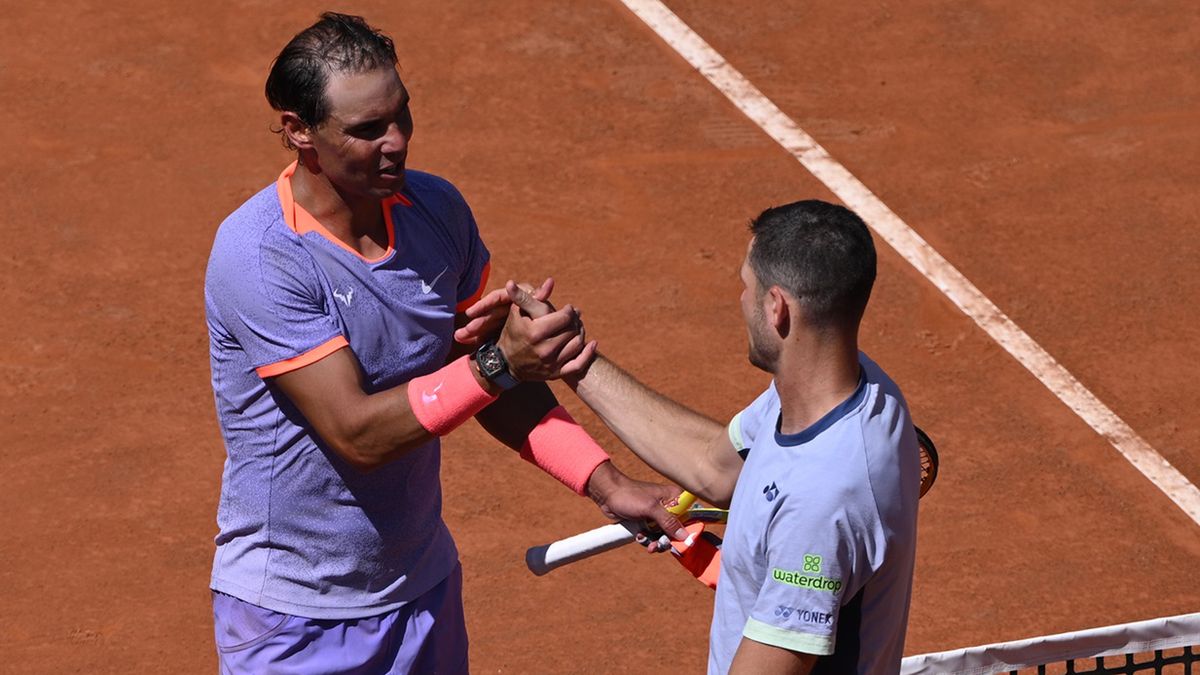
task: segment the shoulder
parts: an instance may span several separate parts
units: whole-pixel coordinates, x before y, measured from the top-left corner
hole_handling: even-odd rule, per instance
[[[299,263],[307,265],[310,257],[297,234],[290,229],[284,219],[276,187],[274,182],[251,197],[227,217],[217,229],[207,267],[207,281],[209,285],[223,281],[230,283],[236,278],[245,281],[249,276],[260,273],[263,262],[271,262],[285,268]]]
[[[773,422],[778,413],[780,407],[779,398],[773,379],[768,387],[746,407],[734,415],[727,426],[727,431],[731,442],[744,457],[746,452],[759,436],[759,428],[763,426],[764,422]]]
[[[864,353],[859,352],[859,361],[868,384],[872,391],[877,402],[893,402],[907,411],[907,404],[899,387],[881,367]]]
[[[213,256],[235,256],[246,251],[246,245],[256,244],[281,229],[287,231],[288,229],[283,219],[282,209],[275,184],[270,184],[251,197],[229,215],[219,226],[214,239]]]
[[[879,366],[863,355],[861,359],[871,391],[871,396],[864,408],[860,422],[862,445],[861,451],[866,461],[869,484],[882,520],[898,527],[908,518],[907,514],[915,510],[919,483],[914,479],[920,475],[919,448],[908,407],[899,388]]]

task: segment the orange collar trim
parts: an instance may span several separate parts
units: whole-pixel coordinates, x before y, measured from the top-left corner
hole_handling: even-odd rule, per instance
[[[376,258],[368,258],[334,235],[313,216],[295,201],[291,186],[291,178],[298,165],[298,161],[293,161],[280,175],[276,185],[285,221],[292,230],[299,234],[315,232],[346,251],[369,263],[376,263],[385,259],[394,252],[395,230],[391,207],[398,203],[409,208],[413,203],[401,194],[396,193],[382,200],[382,204],[388,239],[387,248],[382,255]]]

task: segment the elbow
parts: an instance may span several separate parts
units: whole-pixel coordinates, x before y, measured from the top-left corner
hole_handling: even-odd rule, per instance
[[[363,475],[371,473],[382,466],[385,463],[375,456],[354,452],[353,450],[347,451],[339,451],[339,454],[358,474]]]
[[[395,460],[429,440],[430,436],[424,429],[415,423],[411,425],[398,425],[391,419],[389,410],[368,406],[353,410],[343,410],[340,414],[325,416],[323,425],[316,425],[316,431],[329,450],[361,474],[369,473]]]
[[[705,481],[695,493],[707,503],[718,508],[726,509],[730,507],[737,479],[730,481],[724,476],[720,476],[715,480]]]
[[[384,462],[376,454],[363,451],[361,446],[345,439],[328,440],[326,445],[341,459],[359,474],[368,474],[382,466]]]
[[[713,507],[729,510],[731,504],[732,496],[728,496],[720,494],[704,495],[703,499]]]
[[[376,449],[366,426],[348,423],[326,435],[321,436],[330,450],[360,474],[368,474],[386,464],[386,455]]]

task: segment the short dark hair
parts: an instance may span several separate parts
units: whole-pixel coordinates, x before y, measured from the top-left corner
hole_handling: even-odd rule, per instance
[[[817,200],[805,200],[765,210],[749,224],[754,239],[747,259],[763,293],[772,286],[778,286],[797,298],[808,322],[819,326],[842,326],[857,325],[866,307],[876,274],[876,253],[870,232],[861,218],[847,208]]]
[[[294,112],[304,124],[314,128],[324,122],[329,114],[325,93],[330,73],[360,73],[383,67],[395,67],[397,60],[393,40],[370,26],[362,17],[331,12],[321,14],[320,20],[293,37],[274,60],[265,87],[266,98],[274,110]]]

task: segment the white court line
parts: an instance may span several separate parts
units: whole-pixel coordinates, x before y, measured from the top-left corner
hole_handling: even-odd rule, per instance
[[[1200,526],[1200,491],[1016,324],[989,299],[812,138],[659,0],[621,0],[628,8],[705,77],[737,107],[864,220],[868,225],[1068,406]]]

